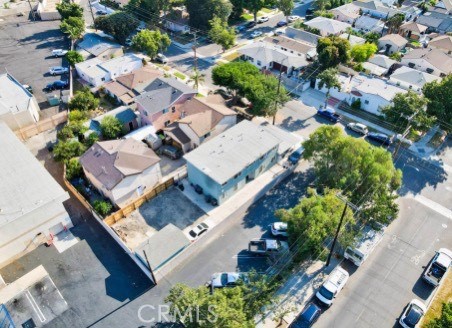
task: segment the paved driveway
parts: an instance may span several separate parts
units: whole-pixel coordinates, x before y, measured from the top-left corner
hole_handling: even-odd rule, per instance
[[[51,57],[51,50],[60,48],[69,49],[69,43],[59,28],[59,21],[28,21],[26,17],[7,17],[4,22],[0,22],[0,66],[2,70],[6,69],[11,74],[21,83],[30,85],[39,104],[41,110],[48,107],[47,99],[43,89],[48,83],[60,79],[58,76],[54,77],[48,74],[49,67],[62,65],[62,59]],[[67,75],[61,78],[67,80]]]

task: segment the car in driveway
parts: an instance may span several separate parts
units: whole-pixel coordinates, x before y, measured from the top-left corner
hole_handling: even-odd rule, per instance
[[[303,148],[302,146],[297,149],[289,156],[288,160],[291,164],[296,165],[299,161],[301,158],[304,151],[304,146]]]
[[[419,323],[425,314],[427,310],[425,305],[420,301],[414,298],[408,305],[405,310],[402,314],[399,320],[400,325],[405,328],[414,328],[419,327]]]
[[[160,53],[158,53],[155,58],[156,61],[161,63],[166,64],[168,63],[168,58],[162,54]]]
[[[361,123],[348,123],[347,126],[347,128],[359,134],[364,135],[364,136],[368,134],[368,130],[367,126]]]
[[[255,31],[251,33],[250,38],[253,39],[259,37],[263,35],[263,32],[259,31]]]
[[[205,223],[203,222],[201,223],[191,230],[190,229],[189,234],[190,238],[194,241],[195,240],[205,233],[209,228],[209,226]]]
[[[181,158],[182,154],[182,152],[177,148],[173,146],[165,145],[161,147],[160,146],[159,152],[164,155],[174,160]]]
[[[295,319],[290,325],[289,328],[307,328],[312,327],[312,325],[316,322],[319,317],[321,313],[321,309],[318,306],[311,302],[305,308]]]
[[[46,91],[61,90],[65,89],[69,86],[69,82],[67,81],[57,80],[46,85],[45,89]]]
[[[56,50],[52,50],[52,56],[57,57],[62,57],[66,55],[68,51],[67,50],[59,49],[54,49]]]
[[[261,16],[263,17],[259,17],[257,21],[257,23],[262,24],[260,23],[264,23],[268,21],[269,21],[269,17],[265,16]]]
[[[287,22],[283,20],[284,21],[280,21],[275,25],[278,27],[282,27],[287,25],[288,23]]]
[[[69,69],[66,67],[58,66],[54,66],[56,67],[52,67],[49,69],[49,73],[54,76],[56,75],[60,75],[68,73]]]
[[[274,222],[274,223],[270,225],[271,232],[273,236],[282,236],[286,237],[288,236],[287,229],[287,223],[283,222]]]
[[[247,282],[247,278],[245,274],[236,272],[222,272],[220,273],[214,273],[211,278],[210,282],[210,286],[214,288],[234,287],[242,283],[246,283]]]
[[[371,132],[367,133],[367,138],[371,140],[375,141],[383,145],[387,145],[389,146],[392,142],[392,138],[387,135],[383,133],[382,133]]]

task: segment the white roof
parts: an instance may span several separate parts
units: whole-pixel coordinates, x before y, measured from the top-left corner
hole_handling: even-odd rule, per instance
[[[358,28],[365,29],[366,31],[377,30],[376,27],[382,28],[384,27],[384,23],[382,20],[373,18],[369,16],[365,15],[364,15],[360,17],[355,21],[355,27]]]
[[[364,44],[366,40],[363,38],[353,35],[352,35],[348,33],[344,33],[340,35],[341,38],[346,39],[348,40],[351,46],[353,46],[359,44]]]
[[[364,230],[363,228],[362,236],[358,241],[355,246],[355,250],[357,250],[363,255],[365,255],[371,251],[374,247],[382,238],[384,234],[384,229],[382,229],[378,231],[373,229],[369,226],[365,226]]]
[[[68,199],[68,195],[27,148],[23,145],[12,131],[7,127],[5,123],[0,122],[0,217],[0,226],[6,224],[40,208],[47,212],[55,206],[63,207],[62,202]],[[43,218],[35,214],[34,220],[28,228],[31,229],[36,225],[43,224],[37,221]]]
[[[373,78],[362,76],[353,77],[354,89],[360,92],[360,93],[371,94],[378,96],[390,102],[394,97],[398,93],[406,93],[407,91],[403,89],[393,85],[389,84],[385,81],[381,79],[377,78]]]
[[[7,73],[0,75],[0,116],[9,112],[14,114],[19,112],[28,110],[31,101],[33,97],[20,83]]]
[[[384,68],[390,68],[391,66],[397,62],[397,61],[394,60],[386,56],[379,54],[372,56],[368,61],[373,64],[377,65]]]
[[[306,25],[310,27],[318,29],[322,32],[326,33],[327,34],[337,34],[343,32],[349,27],[351,27],[351,25],[347,23],[341,22],[336,20],[323,17],[317,17],[313,19],[304,23]]]
[[[437,76],[420,71],[404,66],[403,66],[398,69],[394,71],[392,75],[390,76],[390,80],[401,81],[408,83],[414,86],[422,87],[424,84],[438,80],[441,80],[441,78]]]
[[[340,13],[344,16],[346,16],[353,19],[360,17],[360,12],[359,14],[360,9],[361,8],[352,3],[348,3],[341,6],[331,9],[330,11],[334,13],[336,12]]]
[[[281,64],[285,66],[299,68],[308,65],[308,63],[304,56],[300,56],[286,52],[280,49],[276,48],[276,46],[270,43],[266,42],[258,42],[249,44],[237,50],[238,53],[251,57],[255,60],[260,60],[265,66],[265,63],[276,62]]]
[[[377,76],[381,76],[385,75],[388,71],[388,68],[385,68],[375,64],[369,62],[365,62],[361,65],[372,74]]]
[[[102,63],[102,60],[97,57],[90,59],[80,63],[77,63],[75,66],[76,68],[81,70],[87,74],[91,77],[100,76],[104,76],[108,72],[107,71],[101,68],[98,64]]]
[[[139,57],[133,54],[127,54],[123,56],[122,56],[103,62],[101,62],[98,66],[109,72],[114,71],[116,71],[118,67],[121,67],[130,63],[139,61],[140,62],[143,60]]]
[[[245,120],[206,142],[194,150],[184,156],[186,161],[218,183],[222,184],[228,181],[262,156],[266,154],[274,148],[278,148],[282,141],[279,139],[283,133],[277,137],[265,126],[260,126]],[[287,138],[291,139],[294,137],[287,132]]]

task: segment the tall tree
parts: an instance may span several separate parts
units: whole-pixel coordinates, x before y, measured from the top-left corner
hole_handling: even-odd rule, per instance
[[[294,1],[292,0],[278,0],[277,4],[279,11],[280,9],[286,18],[286,22],[288,22],[288,16],[290,16],[294,7]]]
[[[381,36],[379,33],[375,32],[369,32],[364,35],[364,37],[367,43],[373,43],[377,45],[378,45],[378,41]]]
[[[161,33],[160,30],[153,31],[146,29],[142,30],[132,38],[132,45],[136,50],[145,52],[149,57],[153,58],[160,52],[164,51],[168,48],[171,43],[171,40],[166,33]]]
[[[119,119],[113,116],[105,116],[107,117],[103,118],[100,124],[100,128],[102,136],[106,139],[116,139],[121,136],[123,132],[123,128],[122,124],[119,120]]]
[[[205,78],[205,74],[200,73],[198,69],[194,68],[193,73],[190,77],[189,81],[191,81],[194,83],[194,87],[197,91],[198,90],[200,85],[204,82]]]
[[[208,30],[209,26],[209,21],[213,19],[215,16],[219,18],[224,22],[226,22],[231,14],[233,8],[231,2],[228,0],[186,0],[186,6],[187,10],[190,15],[190,26],[196,28]]]
[[[266,0],[248,0],[245,5],[245,8],[249,10],[253,15],[255,23],[256,21],[257,23],[257,15],[260,10],[266,5]]]
[[[63,162],[67,163],[72,158],[80,156],[84,153],[86,149],[83,144],[77,141],[73,140],[68,140],[70,141],[62,141],[58,142],[54,148],[53,153],[54,157],[56,161]]]
[[[211,27],[208,33],[209,38],[214,42],[222,47],[223,52],[228,49],[234,46],[236,36],[234,28],[229,28],[226,21],[222,21],[219,17],[215,16],[209,23]]]
[[[56,5],[56,8],[60,15],[62,19],[62,20],[66,19],[70,17],[83,17],[83,8],[79,5],[68,0],[64,0]]]
[[[363,44],[357,44],[352,47],[351,51],[351,55],[354,61],[360,63],[367,61],[378,49],[377,45],[373,43],[365,43]]]
[[[318,86],[320,90],[321,89],[326,86],[327,90],[325,101],[325,109],[327,108],[328,100],[329,100],[330,92],[332,88],[336,88],[340,91],[341,85],[337,77],[338,73],[337,69],[333,68],[329,68],[320,73],[317,77],[319,80]]]
[[[231,16],[228,18],[231,20],[235,20],[239,19],[242,14],[245,7],[246,0],[230,0],[231,3],[233,7],[232,9]]]
[[[398,33],[398,31],[400,27],[403,23],[405,19],[405,15],[401,13],[398,13],[393,16],[387,19],[389,20],[386,21],[386,25],[388,28],[388,34],[394,33]]]
[[[241,61],[237,62],[233,62],[226,64],[219,65],[214,67],[212,71],[212,78],[215,85],[226,87],[229,90],[233,91],[235,96],[243,96],[243,85],[247,80],[252,78],[260,73],[259,69],[250,63],[248,62]]]
[[[330,36],[328,37],[323,37],[318,40],[317,49],[318,56],[318,60],[320,64],[323,68],[335,67],[340,63],[346,63],[349,58],[350,44],[348,40],[334,36]]]
[[[395,202],[396,196],[395,191],[400,188],[402,172],[394,167],[391,154],[383,148],[371,146],[363,139],[359,139],[344,135],[341,129],[335,126],[322,126],[310,135],[309,139],[303,143],[305,150],[303,155],[305,159],[313,161],[318,185],[334,189],[339,189],[354,204],[362,207],[363,218],[385,223],[396,217],[399,208]]]
[[[426,109],[428,101],[426,98],[412,91],[408,91],[407,93],[397,93],[392,100],[393,104],[386,106],[383,110],[386,120],[397,126],[400,131],[404,131],[409,124],[413,130],[424,131],[428,130],[435,122],[435,118],[427,114]]]
[[[73,50],[66,52],[66,58],[69,64],[73,67],[78,63],[83,62],[83,56],[78,52]]]
[[[84,18],[76,17],[70,17],[68,18],[63,20],[61,24],[60,23],[60,27],[63,32],[63,33],[68,34],[69,38],[71,39],[72,45],[73,47],[73,45],[77,39],[81,38],[85,30],[85,23],[83,19]]]
[[[131,14],[127,12],[123,11],[118,11],[106,16],[100,16],[95,19],[95,24],[96,28],[101,30],[108,34],[113,36],[119,43],[124,43],[131,33],[138,27],[139,23],[137,19]]]
[[[427,105],[427,113],[428,115],[436,117],[441,128],[448,132],[452,132],[452,102],[451,98],[452,92],[452,74],[450,74],[444,78],[440,82],[436,81],[429,83],[425,84],[423,88],[423,92],[425,96],[429,101]]]
[[[69,109],[72,110],[88,111],[97,109],[99,105],[99,99],[97,99],[90,91],[87,87],[83,89],[76,92],[74,97],[71,100],[68,105]]]

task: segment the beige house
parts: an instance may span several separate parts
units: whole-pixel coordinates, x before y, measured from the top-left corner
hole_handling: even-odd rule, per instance
[[[446,35],[442,35],[432,39],[428,44],[429,47],[435,48],[441,50],[447,54],[452,54],[452,36]]]
[[[40,109],[34,96],[16,80],[10,74],[6,73],[0,75],[0,120],[6,123],[13,131],[33,124],[39,121],[39,113]]]
[[[401,61],[401,64],[418,70],[427,72],[427,73],[442,77],[452,73],[452,57],[446,54],[442,51],[438,49],[430,48],[422,48],[420,49],[415,49],[405,54]]]
[[[97,142],[84,153],[79,159],[86,177],[95,188],[105,197],[109,198],[111,202],[119,207],[123,207],[141,195],[146,191],[151,189],[161,181],[162,177],[159,163],[160,159],[154,152],[143,143],[135,140],[131,138],[126,139]]]
[[[403,36],[407,38],[418,40],[423,36],[426,31],[428,27],[424,25],[417,23],[413,21],[410,21],[400,26],[399,33]]]
[[[389,55],[398,52],[403,49],[407,45],[408,41],[405,38],[398,34],[389,34],[385,36],[384,36],[378,40],[378,47],[380,50],[384,50],[385,54]]]
[[[352,3],[348,3],[330,10],[330,12],[334,15],[334,19],[343,22],[351,24],[357,19],[361,16],[360,13],[360,7],[359,7]]]

